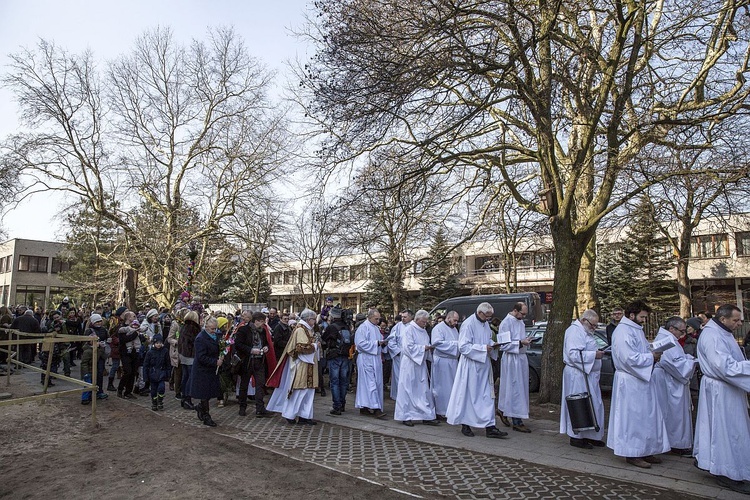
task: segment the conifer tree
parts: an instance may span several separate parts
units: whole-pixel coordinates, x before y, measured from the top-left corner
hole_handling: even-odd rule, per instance
[[[457,275],[452,268],[451,257],[449,253],[450,246],[445,236],[444,230],[441,228],[435,235],[427,257],[423,262],[423,271],[420,277],[420,282],[422,287],[420,295],[420,307],[429,310],[443,300],[448,298],[465,294],[467,290],[462,286]]]

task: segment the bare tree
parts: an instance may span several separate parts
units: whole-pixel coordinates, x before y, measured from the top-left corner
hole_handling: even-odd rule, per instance
[[[437,230],[445,220],[445,208],[441,205],[443,189],[436,183],[424,177],[412,177],[408,182],[403,179],[405,160],[392,149],[380,155],[374,155],[365,169],[353,180],[346,196],[341,198],[339,209],[347,230],[347,241],[367,256],[370,266],[372,286],[382,289],[382,296],[389,296],[388,303],[379,306],[391,306],[395,316],[404,305],[405,297],[404,281],[414,260],[411,252],[417,247],[427,245],[432,235],[433,230]]]
[[[43,40],[35,50],[24,50],[11,56],[10,71],[3,81],[14,93],[21,107],[21,118],[30,131],[10,137],[4,144],[4,164],[17,164],[30,179],[28,194],[55,189],[82,198],[94,211],[119,226],[129,244],[144,257],[139,261],[160,267],[142,274],[148,294],[161,305],[173,303],[182,281],[179,261],[192,241],[198,248],[196,275],[209,258],[210,241],[241,204],[253,203],[251,186],[264,184],[284,163],[284,152],[290,143],[283,126],[283,111],[269,103],[265,95],[272,75],[248,53],[243,41],[230,29],[210,30],[206,41],[193,41],[188,47],[176,43],[168,29],[158,29],[139,36],[131,53],[120,57],[100,72],[91,53],[74,56]],[[141,238],[143,230],[132,208],[141,206],[146,213],[159,214],[159,243]],[[200,224],[189,226],[184,215],[197,214]],[[126,254],[119,257],[120,266],[135,267]]]
[[[654,147],[648,159],[650,168],[644,168],[643,176],[648,178],[665,169],[694,170],[696,174],[666,179],[650,188],[649,199],[662,234],[667,241],[676,259],[676,271],[681,317],[692,316],[692,294],[689,273],[690,259],[698,256],[690,254],[694,231],[708,217],[730,224],[727,216],[747,209],[748,177],[750,173],[750,165],[747,160],[748,150],[747,135],[735,120],[730,130],[720,126],[714,127],[704,147],[686,148],[673,145],[666,147]]]
[[[377,149],[398,146],[427,157],[403,177],[408,182],[414,175],[450,179],[456,190],[490,187],[501,178],[521,206],[547,215],[555,248],[554,305],[543,352],[541,401],[560,400],[563,333],[570,322],[577,298],[578,270],[602,217],[649,187],[646,182],[613,199],[614,189],[623,173],[634,166],[644,146],[667,139],[672,130],[728,119],[744,109],[749,89],[745,77],[748,70],[748,19],[742,14],[748,1],[712,0],[618,2],[606,0],[549,1],[519,0],[428,1],[414,0],[319,0],[308,34],[318,46],[318,53],[300,73],[308,97],[308,116],[316,118],[328,135],[323,151],[331,158],[331,165],[350,164]],[[517,187],[535,178],[539,198],[528,196]]]
[[[343,239],[342,228],[337,222],[337,218],[333,213],[332,207],[324,202],[319,201],[315,203],[310,203],[298,217],[292,230],[287,233],[287,239],[279,245],[285,255],[299,262],[301,266],[296,277],[296,290],[304,303],[313,310],[320,310],[323,302],[323,295],[327,287],[335,278],[334,271],[339,263],[341,257],[348,251]]]

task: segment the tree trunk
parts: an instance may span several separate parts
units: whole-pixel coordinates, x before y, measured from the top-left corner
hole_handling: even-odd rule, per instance
[[[692,314],[691,310],[692,304],[691,286],[688,274],[688,259],[684,258],[679,258],[677,264],[677,280],[680,308],[680,316],[684,318],[689,318]]]
[[[581,264],[578,275],[577,294],[577,304],[573,316],[578,317],[581,313],[587,309],[592,308],[596,309],[598,305],[594,287],[595,281],[596,245],[596,237],[594,236],[587,246],[581,260]]]
[[[555,218],[551,224],[551,231],[555,248],[555,275],[553,289],[553,295],[554,299],[544,339],[544,344],[541,363],[541,381],[539,399],[540,403],[552,402],[557,403],[561,402],[563,359],[563,352],[564,334],[572,319],[577,297],[578,273],[589,236],[574,235],[569,220]]]

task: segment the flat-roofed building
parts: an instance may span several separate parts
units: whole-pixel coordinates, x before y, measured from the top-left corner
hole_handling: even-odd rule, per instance
[[[0,244],[0,304],[8,306],[13,305],[23,305],[34,307],[48,308],[59,303],[70,291],[70,285],[60,278],[60,272],[68,271],[70,263],[59,256],[65,247],[64,243],[14,238]]]

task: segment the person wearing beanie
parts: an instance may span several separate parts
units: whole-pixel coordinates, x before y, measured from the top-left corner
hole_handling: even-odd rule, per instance
[[[120,318],[121,322],[117,331],[121,364],[123,374],[118,385],[117,392],[118,397],[132,399],[136,398],[133,391],[138,364],[138,353],[139,345],[135,345],[138,339],[139,327],[138,322],[134,320],[136,314],[131,311],[125,311]]]
[[[143,360],[147,354],[148,346],[153,343],[153,337],[157,334],[164,335],[159,314],[157,309],[149,309],[139,327],[141,340],[143,341],[139,354],[139,360]],[[142,361],[139,368],[138,387],[138,394],[143,395],[150,394],[150,381],[144,370]]]
[[[191,372],[194,361],[195,353],[194,342],[201,330],[199,323],[199,314],[195,311],[188,311],[185,315],[184,322],[179,331],[177,345],[181,371],[181,405],[184,409],[191,410],[195,410],[190,391],[191,386],[190,381]]]
[[[97,399],[104,399],[109,396],[103,392],[103,383],[105,372],[106,361],[110,354],[111,350],[109,343],[108,345],[109,334],[107,330],[103,325],[103,318],[98,314],[92,314],[89,318],[88,327],[83,334],[88,337],[92,336],[96,336],[100,346],[96,368],[97,374],[96,378],[98,387]],[[82,348],[86,349],[86,343]]]
[[[158,333],[153,336],[150,349],[145,356],[143,364],[143,372],[149,383],[152,406],[152,411],[163,410],[163,401],[165,393],[165,384],[169,379],[169,374],[171,367],[169,351],[164,345],[164,340],[162,334]]]

